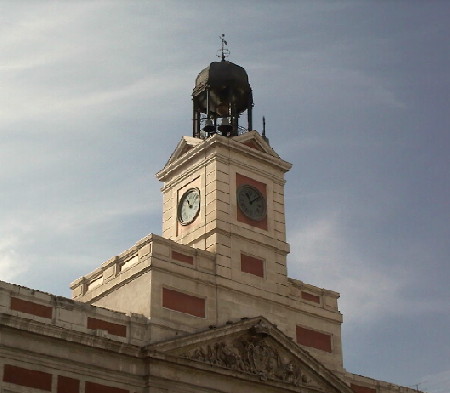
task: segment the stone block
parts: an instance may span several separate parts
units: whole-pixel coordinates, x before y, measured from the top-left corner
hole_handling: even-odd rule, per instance
[[[152,243],[147,243],[149,244],[146,244],[140,248],[138,250],[138,256],[140,260],[146,256],[151,253],[151,249]]]
[[[230,193],[230,186],[228,182],[216,181],[215,181],[208,184],[206,184],[205,191],[205,193],[206,195],[214,191],[215,190],[217,190],[224,193]]]
[[[215,166],[217,171],[225,173],[229,173],[230,169],[230,166],[228,161],[226,162],[224,162],[216,160],[215,162],[214,160]]]
[[[189,246],[190,245],[194,248],[200,249],[202,250],[206,250],[205,239],[203,238],[199,238],[201,239],[194,239],[193,241],[189,242]]]
[[[106,282],[108,280],[115,276],[116,268],[116,264],[105,269],[103,273],[103,277]]]
[[[215,160],[211,161],[205,166],[205,171],[206,175],[208,175],[217,171],[217,167],[219,163]],[[222,168],[221,172],[227,172],[222,169],[224,168]]]
[[[215,220],[219,220],[227,223],[230,222],[230,215],[226,212],[219,210],[216,209],[211,211],[206,214],[205,220],[207,223]]]
[[[280,183],[274,182],[273,185],[274,193],[277,193],[283,196],[284,199],[284,196],[284,179],[282,182],[283,184],[278,184]]]
[[[160,255],[170,258],[171,250],[168,246],[160,242],[154,241],[152,244],[152,254],[155,255]]]
[[[213,245],[215,249],[215,247],[218,241],[217,236],[217,234],[216,233],[209,236],[205,239],[205,243],[206,249],[208,249],[212,247]]]
[[[284,242],[286,239],[286,234],[284,232],[280,232],[275,230],[273,232],[273,237],[278,240]]]
[[[124,271],[128,269],[132,266],[138,263],[138,256],[136,255],[129,259],[120,266],[120,271]]]
[[[166,227],[174,224],[174,220],[176,216],[177,215],[170,214],[170,213],[164,216],[163,217],[163,225]]]
[[[216,273],[217,275],[222,277],[231,279],[231,268],[230,268],[226,266],[217,264],[216,267]]]
[[[10,306],[10,293],[0,290],[0,310],[8,310]]]
[[[172,202],[173,196],[173,189],[172,189],[163,193],[163,204],[166,204]]]
[[[286,259],[284,259],[284,262],[279,260],[280,261],[269,261],[268,265],[268,269],[269,269],[275,273],[284,276],[287,280],[287,274]]]
[[[85,321],[86,317],[84,313],[82,311],[74,309],[75,310],[68,310],[61,308],[57,308],[56,311],[56,316],[57,322],[60,322],[71,325],[75,325],[85,327]]]
[[[104,276],[100,275],[96,277],[91,279],[87,284],[87,291],[90,291],[102,285],[103,283],[103,277]]]
[[[217,200],[222,201],[226,203],[230,203],[230,194],[215,189],[204,196],[205,204],[205,205],[209,205],[208,204]]]
[[[76,298],[82,296],[83,296],[84,292],[84,284],[82,283],[74,287],[73,286],[72,293],[72,298]]]
[[[273,204],[273,210],[280,213],[285,214],[284,204],[274,201]]]
[[[226,213],[227,217],[229,217],[230,209],[230,207],[228,203],[223,201],[217,200],[215,200],[206,205],[205,210],[206,216],[208,221],[210,219],[209,214],[214,212],[216,211],[220,211]]]
[[[286,231],[285,224],[277,221],[276,221],[274,221],[274,230],[280,233],[285,234],[285,229]]]
[[[220,244],[216,244],[216,246],[215,251],[218,256],[224,256],[230,258],[231,258],[231,248],[224,245],[219,243]]]
[[[165,222],[170,221],[175,215],[176,217],[176,209],[174,208],[169,208],[171,209],[164,210],[162,218],[163,222]]]
[[[324,296],[323,299],[324,308],[334,311],[336,311],[338,310],[338,306],[337,299],[329,296]]]
[[[285,223],[285,215],[282,213],[275,211],[272,212],[273,216],[273,220],[278,222],[281,223]]]
[[[197,266],[199,270],[204,270],[208,272],[214,272],[215,265],[215,261],[208,258],[202,257],[203,256],[198,256],[197,259]]]
[[[284,195],[276,192],[274,192],[273,195],[273,199],[274,203],[284,204]]]
[[[175,232],[176,227],[171,225],[165,226],[163,224],[163,228],[162,237],[168,239],[174,239],[176,236],[176,230]]]

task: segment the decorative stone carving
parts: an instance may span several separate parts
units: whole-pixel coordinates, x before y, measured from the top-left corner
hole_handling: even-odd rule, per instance
[[[255,334],[262,334],[269,335],[272,329],[272,326],[268,324],[263,321],[258,322],[260,323],[254,325],[252,328],[252,332]]]
[[[268,380],[281,381],[296,386],[305,385],[317,387],[322,387],[320,383],[311,379],[299,360],[290,354],[281,354],[279,350],[271,343],[268,334],[271,327],[263,323],[259,323],[253,327],[250,332],[233,339],[227,339],[213,343],[209,343],[180,354],[183,357],[237,371],[258,375],[262,381]]]

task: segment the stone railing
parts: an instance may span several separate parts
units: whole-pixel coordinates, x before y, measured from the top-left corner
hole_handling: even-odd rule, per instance
[[[83,301],[88,301],[99,293],[116,284],[120,283],[134,273],[139,273],[143,269],[151,266],[151,262],[154,257],[165,262],[178,264],[188,268],[197,270],[208,273],[214,273],[215,265],[215,255],[209,252],[183,245],[157,235],[151,234],[139,241],[131,248],[103,263],[101,266],[85,276],[76,280],[70,285],[73,299],[79,299]]]
[[[298,300],[309,304],[313,306],[319,307],[331,311],[338,311],[337,299],[339,298],[339,293],[314,286],[295,279],[289,278],[289,282],[291,285],[290,292],[291,296]]]

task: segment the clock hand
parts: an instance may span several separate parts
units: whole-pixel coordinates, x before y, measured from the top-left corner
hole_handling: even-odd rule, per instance
[[[250,195],[246,192],[245,194],[250,201]]]
[[[261,196],[257,196],[257,197],[250,201],[250,204],[252,204],[257,200],[261,198]]]

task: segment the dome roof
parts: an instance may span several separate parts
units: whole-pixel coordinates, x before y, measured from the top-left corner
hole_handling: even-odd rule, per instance
[[[200,72],[196,79],[196,85],[192,94],[196,96],[199,92],[204,90],[207,85],[213,88],[216,87],[223,87],[227,86],[238,89],[243,91],[250,92],[251,90],[247,74],[244,68],[237,65],[231,62],[225,61],[213,62],[207,67]]]
[[[206,110],[206,90],[210,89],[210,96],[212,107],[217,106],[222,102],[228,101],[231,93],[233,103],[240,114],[252,105],[252,92],[245,69],[231,62],[225,61],[220,62],[213,62],[207,67],[200,72],[196,79],[196,83],[193,92],[193,96],[199,100],[199,105],[202,111]]]

